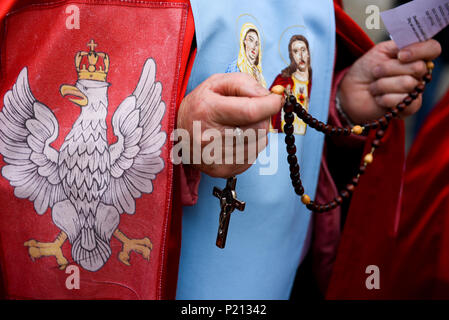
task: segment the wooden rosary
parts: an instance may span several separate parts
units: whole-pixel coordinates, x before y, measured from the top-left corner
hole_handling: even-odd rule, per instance
[[[390,111],[380,118],[367,124],[360,125],[356,125],[351,128],[347,127],[337,127],[321,122],[309,114],[296,99],[289,89],[279,85],[273,87],[271,90],[274,94],[285,95],[285,103],[283,107],[285,124],[283,130],[286,135],[285,139],[288,156],[287,160],[289,164],[290,173],[290,177],[296,194],[301,197],[301,201],[310,210],[314,212],[321,213],[334,209],[343,203],[344,199],[349,198],[355,189],[359,182],[360,176],[365,173],[367,166],[373,162],[375,150],[380,147],[381,141],[389,124],[392,119],[398,117],[400,113],[406,109],[424,91],[426,84],[432,80],[432,71],[434,68],[434,63],[430,61],[427,64],[428,72],[423,78],[420,84],[400,103]],[[340,191],[338,196],[328,203],[324,204],[319,204],[311,200],[310,196],[306,195],[300,176],[300,169],[296,155],[297,149],[295,145],[294,128],[293,123],[295,118],[294,113],[309,126],[329,136],[334,135],[338,136],[361,135],[371,130],[377,129],[376,138],[372,143],[371,151],[365,155],[363,163],[359,168],[356,175],[346,187]],[[235,190],[236,182],[236,177],[232,177],[227,179],[226,187],[222,190],[215,187],[212,194],[219,199],[221,209],[219,219],[219,226],[217,236],[216,245],[220,248],[224,248],[226,243],[227,233],[232,212],[236,209],[243,211],[245,207],[245,202],[238,200]]]
[[[272,92],[278,94],[287,96],[285,102],[283,109],[285,114],[284,117],[285,124],[283,128],[286,135],[285,139],[288,155],[287,160],[290,166],[290,177],[296,194],[301,197],[302,203],[306,205],[309,210],[319,213],[326,212],[335,208],[342,204],[344,199],[349,198],[358,184],[360,176],[365,173],[367,166],[373,162],[374,158],[374,151],[380,147],[382,139],[389,124],[392,119],[397,117],[408,106],[424,92],[425,87],[432,79],[432,71],[434,68],[434,63],[430,61],[427,64],[428,71],[419,85],[400,103],[380,118],[367,124],[360,125],[356,125],[351,128],[345,127],[336,127],[319,121],[309,114],[289,91],[289,90],[279,85],[272,88]],[[296,151],[293,121],[294,123],[294,113],[309,126],[329,136],[333,135],[348,136],[352,134],[360,135],[370,130],[377,129],[376,138],[372,143],[372,148],[370,152],[364,156],[363,164],[359,168],[356,175],[346,187],[340,191],[338,196],[328,203],[324,204],[319,204],[315,202],[306,194],[301,181],[300,174],[300,169],[296,155]]]

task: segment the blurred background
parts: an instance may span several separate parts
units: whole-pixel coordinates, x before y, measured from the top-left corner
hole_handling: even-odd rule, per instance
[[[407,152],[410,147],[416,134],[421,126],[426,117],[432,109],[449,87],[449,28],[447,28],[435,37],[443,45],[443,55],[435,62],[436,66],[433,76],[433,80],[424,93],[424,101],[423,106],[417,114],[406,119],[406,144]],[[345,10],[371,38],[376,43],[389,39],[389,35],[381,19],[379,29],[368,29],[367,19],[372,15],[372,11],[367,12],[367,8],[373,5],[378,7],[381,12],[408,2],[399,0],[343,0]]]

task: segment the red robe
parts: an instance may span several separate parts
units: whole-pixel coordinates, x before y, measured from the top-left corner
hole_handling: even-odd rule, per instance
[[[393,250],[395,257],[390,273],[389,284],[390,297],[398,299],[449,299],[449,239],[448,235],[449,221],[448,217],[449,205],[449,136],[447,125],[449,119],[449,91],[426,119],[409,153],[407,159],[404,183],[404,193],[401,213],[399,219],[397,237]]]
[[[155,183],[154,192],[136,200],[136,216],[123,216],[119,228],[130,237],[142,238],[152,231],[153,248],[149,262],[135,253],[131,253],[131,266],[125,266],[116,259],[122,244],[112,238],[112,255],[106,266],[98,272],[81,271],[81,289],[77,291],[65,288],[64,284],[68,275],[57,269],[54,258],[44,257],[32,262],[23,243],[31,238],[41,241],[52,241],[59,231],[52,223],[50,212],[38,217],[31,202],[14,196],[13,189],[5,178],[1,179],[1,201],[4,207],[15,208],[11,212],[3,213],[0,223],[0,265],[2,273],[2,294],[9,298],[73,298],[96,299],[102,298],[145,299],[175,298],[179,258],[182,205],[194,202],[197,196],[195,192],[198,182],[197,173],[182,167],[173,167],[166,161],[167,168],[164,184]],[[75,51],[82,50],[92,34],[103,39],[98,49],[108,51],[111,57],[111,71],[107,79],[112,83],[109,104],[115,107],[134,89],[143,60],[150,55],[160,62],[164,59],[162,50],[151,52],[150,38],[158,33],[145,32],[138,42],[130,42],[126,32],[134,30],[151,30],[155,26],[146,20],[151,25],[141,25],[117,31],[117,39],[111,38],[104,25],[112,28],[122,20],[111,18],[118,12],[103,2],[97,8],[103,17],[88,27],[70,31],[63,27],[43,29],[43,33],[52,32],[45,42],[30,36],[33,29],[38,31],[45,21],[54,21],[45,9],[62,10],[68,3],[63,1],[45,6],[26,6],[46,2],[42,0],[16,0],[12,9],[3,1],[0,12],[15,12],[2,21],[1,70],[0,97],[11,89],[21,68],[28,65],[31,89],[37,99],[50,107],[61,105],[64,111],[54,110],[57,120],[62,123],[61,128],[69,128],[76,118],[71,103],[56,98],[61,82],[75,83],[76,75],[72,65]],[[373,255],[383,259],[387,241],[384,236],[376,238],[376,230],[395,218],[402,176],[403,154],[397,152],[403,144],[403,125],[401,121],[393,121],[384,140],[384,145],[375,155],[376,160],[366,173],[353,197],[339,248],[329,289],[329,298],[352,297],[363,297],[366,291],[358,292],[359,285],[364,283],[364,274],[357,274],[366,263],[376,264],[370,260]],[[145,9],[172,7],[178,8],[180,12],[160,17],[159,23],[167,18],[172,28],[163,29],[179,37],[176,49],[164,58],[177,60],[174,70],[168,70],[167,64],[159,63],[156,79],[162,81],[165,92],[162,97],[167,106],[168,118],[161,126],[169,136],[176,122],[176,110],[183,96],[195,54],[193,39],[194,25],[188,0],[169,0],[127,5],[136,18]],[[347,180],[360,160],[360,146],[366,142],[356,139],[349,142],[328,139],[322,163],[317,200],[328,200],[334,197],[337,191],[334,183]],[[326,288],[338,245],[340,211],[338,209],[315,217],[315,238],[313,251],[322,288]],[[335,79],[341,78],[343,70],[373,45],[361,29],[340,9],[340,1],[335,0],[338,53],[336,58]],[[29,22],[34,28],[23,28],[20,40],[14,40],[8,32]],[[165,205],[163,210],[156,212],[153,208],[159,196]],[[330,121],[336,123],[339,119],[331,102]],[[70,245],[66,243],[62,253],[70,258]],[[167,161],[171,145],[167,144],[163,154]],[[9,49],[21,54],[22,60],[12,54],[6,55]],[[42,77],[48,82],[39,82],[38,72],[43,72]],[[108,135],[109,144],[115,142],[111,131]],[[80,1],[80,5],[92,5],[93,1]],[[135,55],[136,46],[145,51]],[[25,13],[21,20],[15,19],[16,15]],[[346,152],[334,152],[340,148],[346,148]],[[365,145],[367,149],[372,139],[368,138]],[[69,67],[72,72],[58,72]],[[109,125],[114,110],[108,114]],[[33,285],[33,280],[47,285]],[[126,76],[133,80],[119,81]],[[47,74],[54,75],[55,79],[49,78]],[[17,58],[11,64],[10,57]],[[31,49],[36,55],[27,53]],[[372,240],[366,245],[365,239]]]

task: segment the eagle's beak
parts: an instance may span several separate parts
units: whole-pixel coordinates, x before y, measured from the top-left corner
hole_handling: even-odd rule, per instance
[[[70,101],[80,106],[85,106],[88,104],[88,100],[86,96],[76,87],[71,85],[62,85],[60,88],[60,92],[63,97],[69,96],[73,96],[68,98]]]

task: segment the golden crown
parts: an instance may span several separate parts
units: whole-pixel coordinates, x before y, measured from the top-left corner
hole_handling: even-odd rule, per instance
[[[87,80],[106,81],[107,74],[109,69],[109,57],[106,53],[102,52],[96,52],[95,49],[97,45],[92,39],[87,45],[90,49],[90,52],[81,51],[76,54],[75,59],[75,63],[76,69],[78,73],[78,81],[83,79]]]

